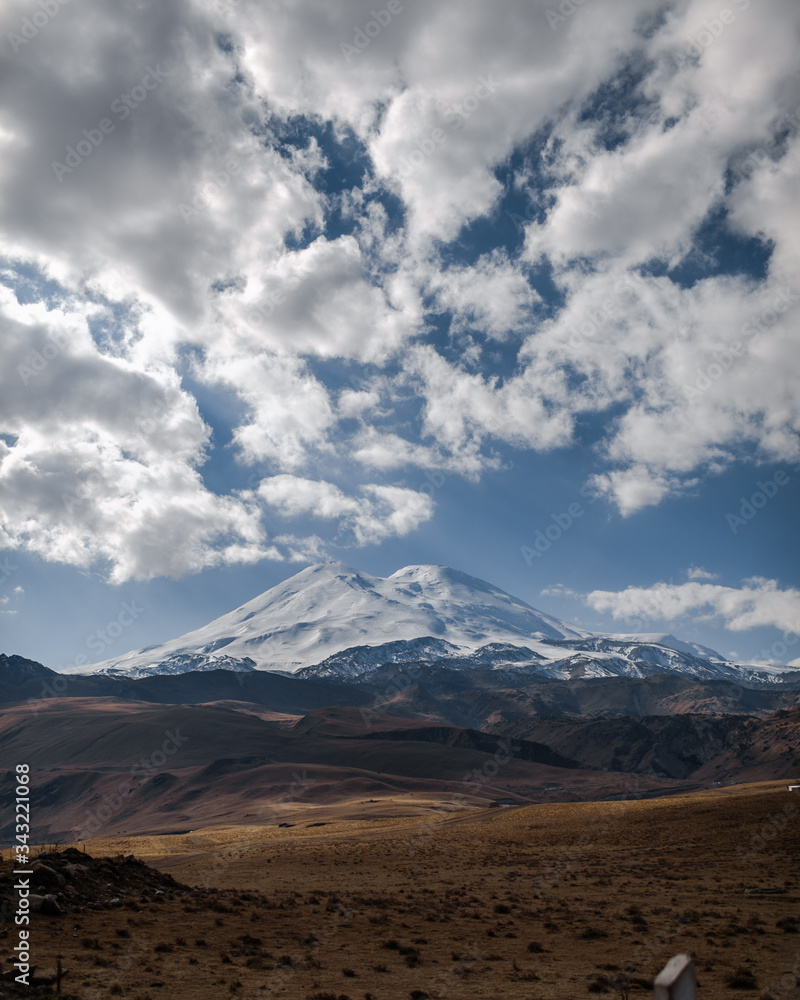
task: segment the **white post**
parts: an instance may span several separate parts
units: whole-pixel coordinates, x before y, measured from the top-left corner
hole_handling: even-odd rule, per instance
[[[657,976],[654,983],[654,1000],[696,1000],[697,994],[694,961],[690,955],[681,954],[672,958]]]

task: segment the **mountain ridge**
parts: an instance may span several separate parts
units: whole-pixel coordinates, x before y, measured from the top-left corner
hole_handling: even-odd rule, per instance
[[[309,566],[235,609],[182,636],[85,667],[66,669],[69,674],[103,674],[128,678],[221,669],[243,672],[256,670],[308,678],[350,679],[368,674],[388,663],[421,662],[468,668],[515,669],[557,679],[614,676],[642,677],[665,671],[706,679],[718,677],[769,682],[780,681],[779,670],[732,664],[713,649],[664,633],[628,634],[596,633],[550,616],[488,582],[451,567],[421,564],[406,566],[386,577],[367,574],[343,563],[330,561]]]

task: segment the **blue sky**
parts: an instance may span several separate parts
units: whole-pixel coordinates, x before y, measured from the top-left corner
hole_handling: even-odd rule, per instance
[[[409,563],[445,563],[488,580],[541,609],[600,631],[671,631],[745,662],[800,663],[800,579],[798,553],[800,244],[796,192],[800,152],[800,89],[795,72],[799,11],[783,3],[710,2],[460,3],[372,5],[344,0],[280,5],[268,16],[258,3],[172,2],[112,10],[97,1],[32,20],[29,5],[14,0],[0,16],[8,97],[0,117],[0,647],[58,667],[102,659],[196,628],[315,561],[331,557],[384,576]]]

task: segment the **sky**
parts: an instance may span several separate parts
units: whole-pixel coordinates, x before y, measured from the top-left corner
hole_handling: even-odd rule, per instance
[[[0,648],[60,668],[97,661],[198,628],[314,562],[331,558],[382,576],[415,562],[449,565],[493,583],[545,612],[602,632],[673,632],[743,662],[800,663],[800,337],[800,81],[797,64],[800,6],[780,0],[495,0],[376,0],[8,0],[0,9]]]

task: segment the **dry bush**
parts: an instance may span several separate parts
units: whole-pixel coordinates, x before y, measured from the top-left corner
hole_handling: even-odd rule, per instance
[[[730,988],[736,989],[755,990],[759,988],[752,970],[745,966],[741,966],[726,977],[726,985]]]

